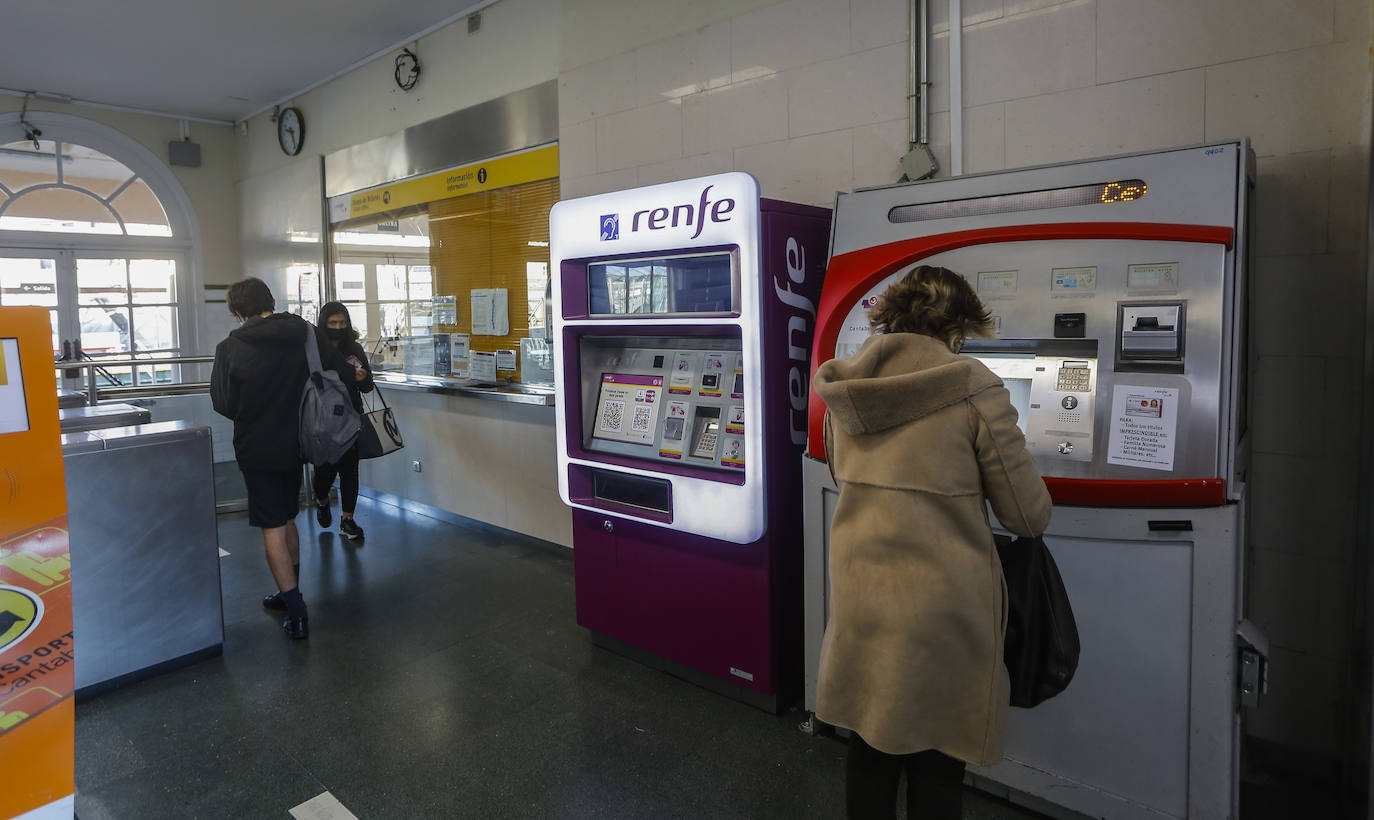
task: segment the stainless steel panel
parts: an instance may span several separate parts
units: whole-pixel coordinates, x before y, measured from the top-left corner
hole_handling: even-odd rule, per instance
[[[135,425],[151,421],[151,415],[148,410],[127,404],[104,404],[106,405],[88,406],[59,409],[59,417],[60,429],[63,433],[93,430],[110,427]]]
[[[558,80],[550,81],[466,108],[389,135],[325,155],[325,195],[333,197],[390,182],[556,141],[558,137]]]
[[[168,442],[178,442],[190,437],[211,438],[211,427],[180,420],[148,423],[131,426],[114,427],[91,431],[91,435],[102,440],[104,449],[111,450],[127,447],[144,446]]]
[[[60,436],[64,455],[72,453],[85,452],[104,449],[104,441],[93,431],[81,431],[83,432],[64,433]]]
[[[59,388],[57,392],[58,396],[58,404],[59,408],[71,408],[83,406],[87,404],[87,397],[86,392]]]
[[[164,429],[142,437],[136,428],[112,434],[105,443],[119,443],[111,449],[64,455],[72,565],[73,621],[77,644],[75,673],[77,691],[223,644],[223,636],[218,551],[209,428],[195,427],[178,430]]]

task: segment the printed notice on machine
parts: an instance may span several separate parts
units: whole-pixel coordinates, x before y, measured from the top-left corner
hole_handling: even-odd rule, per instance
[[[23,432],[29,429],[26,400],[21,376],[18,339],[13,338],[0,339],[0,434]]]
[[[1107,461],[1112,464],[1164,471],[1172,471],[1177,433],[1179,390],[1170,388],[1118,385],[1113,390],[1111,430]]]
[[[662,377],[607,373],[603,375],[594,438],[652,446],[656,434],[658,410],[662,403]]]

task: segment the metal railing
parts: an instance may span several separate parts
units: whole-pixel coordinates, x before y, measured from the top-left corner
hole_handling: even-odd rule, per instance
[[[98,383],[98,371],[107,368],[129,367],[133,369],[151,366],[197,364],[209,364],[214,362],[214,356],[180,356],[154,359],[109,359],[85,360],[78,362],[56,362],[55,366],[61,370],[81,368],[85,371],[87,405],[96,406],[100,400],[121,399],[148,396],[184,395],[206,393],[210,388],[210,382],[183,382],[126,386],[109,386],[101,387]]]

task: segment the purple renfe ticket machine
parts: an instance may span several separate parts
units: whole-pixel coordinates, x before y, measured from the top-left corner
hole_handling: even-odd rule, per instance
[[[760,199],[756,181],[747,174],[732,173],[559,202],[551,212],[559,494],[572,507],[577,617],[598,644],[770,711],[777,711],[800,687],[802,642],[800,466],[806,435],[810,347],[831,226],[828,209]]]

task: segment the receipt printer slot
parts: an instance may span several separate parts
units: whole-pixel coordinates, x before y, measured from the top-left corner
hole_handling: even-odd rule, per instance
[[[1119,304],[1119,326],[1118,365],[1134,363],[1161,365],[1181,368],[1184,348],[1184,303],[1176,302]]]

